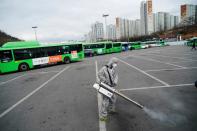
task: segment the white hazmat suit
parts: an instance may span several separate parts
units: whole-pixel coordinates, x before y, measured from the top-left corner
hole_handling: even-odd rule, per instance
[[[98,83],[102,82],[108,85],[113,88],[117,85],[118,80],[118,76],[115,68],[117,65],[118,60],[116,58],[112,58],[109,62],[108,64],[101,68],[99,72],[98,73]],[[115,112],[115,107],[116,97],[114,94],[111,99],[107,97],[104,95],[102,95],[102,99],[103,98],[101,107],[100,112],[100,117],[107,117],[109,111],[110,112]]]

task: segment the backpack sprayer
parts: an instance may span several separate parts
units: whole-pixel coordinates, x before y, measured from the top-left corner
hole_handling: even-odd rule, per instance
[[[132,100],[128,97],[121,93],[115,89],[106,84],[102,82],[100,84],[96,83],[92,86],[97,90],[97,91],[106,96],[109,98],[110,98],[115,94],[119,96],[132,103],[138,107],[142,109],[144,108],[144,106],[133,100]]]

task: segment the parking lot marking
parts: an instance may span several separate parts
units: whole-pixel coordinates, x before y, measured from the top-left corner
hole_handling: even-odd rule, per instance
[[[1,82],[0,85],[2,85],[10,82],[22,77],[29,75],[40,74],[44,74],[53,72],[56,73],[60,71],[47,71],[49,72],[41,71],[43,72],[38,72],[28,73],[18,76],[12,79],[8,80],[4,82]]]
[[[166,86],[169,86],[169,84],[151,75],[140,69],[135,66],[132,65],[118,58],[116,58],[120,60],[118,61],[120,61],[133,68],[144,74],[157,81],[161,83]]]
[[[179,65],[178,65],[167,62],[164,62],[150,58],[145,58],[138,56],[133,56],[135,57],[146,60],[160,63],[168,65],[170,65],[182,68],[187,68]]]
[[[40,74],[52,73],[56,73],[61,71],[62,70],[58,71],[43,71],[30,73],[24,74],[27,75]]]
[[[94,65],[94,63],[82,63],[78,65],[72,65],[74,66],[78,66],[76,67],[81,66],[87,66]]]
[[[20,100],[16,103],[10,107],[2,113],[0,114],[0,118],[2,118],[3,117],[15,108],[20,104],[26,100],[38,91],[46,85],[51,81],[54,79],[66,70],[69,69],[70,66],[68,66],[66,67],[58,73],[45,82],[37,88],[27,95]]]
[[[179,57],[175,57],[163,55],[157,55],[150,53],[148,54],[150,55],[162,57],[173,58],[185,60],[192,60],[194,59],[190,59]]]
[[[169,71],[180,70],[184,70],[197,69],[197,67],[187,67],[183,68],[179,68],[167,69],[162,69],[148,70],[144,71],[147,72],[156,72],[159,71],[157,72],[162,71]]]
[[[172,62],[170,63],[183,63],[192,62],[196,62],[197,60],[186,60],[188,61],[184,61]]]
[[[187,56],[197,57],[197,56],[194,55],[196,54],[182,54],[180,55]],[[174,53],[169,53],[167,54],[174,55],[178,55],[180,54]],[[160,52],[156,52],[156,54],[158,53]]]
[[[100,117],[100,109],[102,102],[102,98],[101,94],[97,92],[98,105],[98,109],[99,119]],[[106,131],[106,122],[102,121],[99,120],[99,131]],[[96,72],[96,80],[98,80],[98,74],[97,76],[98,72],[98,65],[96,60],[95,62],[95,66],[96,70],[95,68]]]
[[[118,91],[128,91],[139,90],[150,89],[163,88],[176,87],[180,87],[191,86],[195,84],[193,83],[189,84],[181,84],[175,85],[163,86],[159,86],[149,87],[145,87],[133,88],[121,89]]]
[[[10,82],[17,79],[22,77],[26,75],[24,74],[19,76],[18,76],[12,79],[8,80],[4,82],[1,82],[0,85],[2,85]]]

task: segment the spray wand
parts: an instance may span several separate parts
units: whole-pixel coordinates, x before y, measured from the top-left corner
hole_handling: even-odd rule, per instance
[[[144,108],[144,106],[135,101],[131,99],[125,95],[121,93],[115,89],[106,84],[102,82],[100,84],[96,83],[93,85],[94,88],[102,94],[103,94],[108,97],[110,98],[114,95],[112,94],[115,94],[119,96],[132,103],[138,107],[142,109]]]

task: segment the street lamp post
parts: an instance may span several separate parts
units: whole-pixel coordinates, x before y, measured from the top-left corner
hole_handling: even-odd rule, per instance
[[[33,27],[31,28],[33,28],[35,33],[35,38],[37,42],[37,36],[36,29],[39,27],[35,26]]]
[[[103,17],[105,18],[105,22],[106,34],[106,38],[108,42],[108,40],[107,27],[107,16],[108,18],[109,14],[103,14]]]

